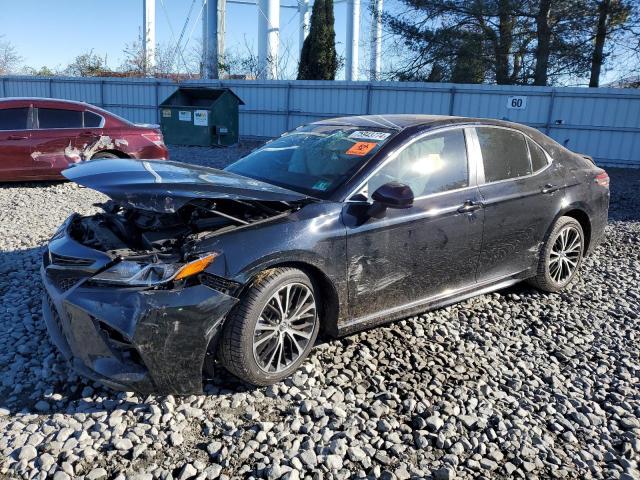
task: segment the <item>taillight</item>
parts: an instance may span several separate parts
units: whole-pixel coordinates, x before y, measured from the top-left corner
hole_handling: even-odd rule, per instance
[[[142,136],[153,143],[158,146],[164,146],[164,142],[162,133],[158,132],[154,132],[152,133],[143,133]]]
[[[610,183],[609,175],[604,171],[595,176],[595,182],[600,186],[605,187],[609,187]]]

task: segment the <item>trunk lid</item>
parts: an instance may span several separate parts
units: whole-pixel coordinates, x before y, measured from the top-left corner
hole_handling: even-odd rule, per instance
[[[272,201],[295,202],[310,198],[300,193],[219,169],[192,165],[173,161],[122,159],[99,159],[77,164],[61,172],[69,180],[107,195],[114,201],[134,208],[162,213],[173,213],[191,200],[200,199],[224,199],[248,201]]]

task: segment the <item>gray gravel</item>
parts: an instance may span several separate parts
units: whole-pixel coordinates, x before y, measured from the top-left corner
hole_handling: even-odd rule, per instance
[[[320,344],[300,371],[289,380],[268,388],[248,390],[223,373],[206,386],[207,395],[178,398],[116,393],[85,380],[71,372],[47,339],[40,313],[41,289],[38,270],[43,244],[71,211],[90,212],[102,195],[67,183],[0,185],[0,478],[170,479],[243,478],[486,478],[640,478],[637,461],[640,457],[640,365],[638,341],[640,334],[640,170],[610,170],[613,196],[610,224],[604,244],[585,262],[580,279],[570,291],[557,295],[540,294],[524,284],[370,331]],[[173,158],[219,167],[238,155],[238,149],[173,148]]]

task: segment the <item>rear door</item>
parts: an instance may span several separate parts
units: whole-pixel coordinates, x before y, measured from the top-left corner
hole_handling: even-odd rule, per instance
[[[32,160],[30,156],[31,151],[30,146],[30,136],[31,110],[29,106],[0,109],[0,181],[5,180],[18,180],[26,178],[32,175]]]
[[[83,131],[83,110],[39,107],[34,109],[35,128],[32,134],[32,142],[33,150],[31,154],[33,161],[33,167],[37,175],[45,177],[59,175],[61,171],[70,165],[83,160],[82,152],[78,146]]]
[[[541,147],[519,131],[501,127],[477,127],[475,141],[482,159],[478,171],[479,188],[485,212],[485,225],[478,269],[478,281],[481,282],[500,278],[535,268],[540,248],[546,233],[560,208],[563,183],[561,174]]]

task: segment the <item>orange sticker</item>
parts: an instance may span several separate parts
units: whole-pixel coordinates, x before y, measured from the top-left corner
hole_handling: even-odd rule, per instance
[[[347,150],[346,154],[351,155],[363,156],[370,152],[374,148],[377,146],[377,143],[371,142],[356,142]]]

